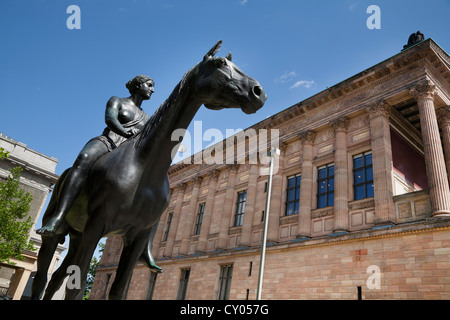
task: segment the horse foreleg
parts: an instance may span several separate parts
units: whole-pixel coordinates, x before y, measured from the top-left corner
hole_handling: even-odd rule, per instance
[[[154,224],[152,228],[151,229],[150,234],[147,245],[142,254],[141,257],[142,262],[153,272],[159,273],[163,270],[158,266],[156,264],[153,256],[151,250],[153,240],[158,226],[159,220],[158,221],[158,222]]]
[[[44,290],[47,283],[47,278],[48,270],[53,258],[54,253],[58,245],[61,236],[56,236],[52,237],[42,237],[42,244],[38,254],[37,265],[37,270],[32,284],[31,295],[31,300],[39,300]]]
[[[76,235],[71,234],[69,244],[69,249],[67,254],[60,266],[53,274],[51,279],[45,291],[44,300],[50,300],[61,286],[65,279],[67,275],[67,268],[71,265],[75,255],[78,250],[79,240]]]
[[[140,255],[141,255],[148,244],[149,240],[149,231],[148,231],[135,238],[128,246],[124,246],[120,259],[118,267],[116,271],[116,276],[109,293],[109,300],[122,300],[126,298],[128,288],[135,265]]]

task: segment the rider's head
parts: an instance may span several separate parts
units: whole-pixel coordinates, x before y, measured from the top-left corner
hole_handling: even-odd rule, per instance
[[[144,75],[139,75],[127,82],[126,86],[130,93],[131,94],[133,95],[136,90],[140,87],[140,85],[149,81],[151,81],[154,85],[154,81],[149,77]]]

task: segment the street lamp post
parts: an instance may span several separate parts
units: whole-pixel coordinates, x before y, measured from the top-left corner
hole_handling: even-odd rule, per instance
[[[274,163],[274,157],[280,154],[280,150],[275,148],[270,151],[270,163],[269,170],[268,183],[266,197],[265,213],[264,218],[263,236],[262,239],[261,256],[260,261],[258,282],[257,293],[257,300],[261,300],[262,288],[265,259],[267,239],[268,220],[270,208],[271,193],[272,185],[272,179]]]

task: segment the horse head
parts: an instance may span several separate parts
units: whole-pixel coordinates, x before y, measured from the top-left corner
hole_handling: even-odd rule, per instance
[[[254,113],[263,106],[267,98],[267,96],[259,82],[242,72],[232,61],[231,52],[225,58],[213,56],[220,50],[222,41],[219,41],[204,57],[203,61],[198,64],[197,68],[196,91],[196,96],[208,109],[217,110],[225,108],[241,108],[244,113],[249,114]]]

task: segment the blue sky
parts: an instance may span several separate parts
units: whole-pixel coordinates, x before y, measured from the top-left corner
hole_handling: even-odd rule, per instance
[[[186,71],[196,64],[220,38],[224,42],[219,55],[224,56],[231,50],[235,63],[245,72],[260,81],[268,96],[267,104],[254,115],[246,115],[239,110],[212,111],[202,107],[193,120],[202,121],[203,130],[215,127],[223,132],[227,129],[246,128],[400,52],[411,33],[421,30],[427,38],[433,38],[445,51],[450,52],[449,22],[450,0],[410,1],[319,0],[315,1],[285,0],[136,0],[131,1],[105,0],[36,0],[32,1],[2,0],[0,4],[0,132],[42,153],[59,159],[57,175],[70,166],[85,143],[104,130],[104,106],[111,96],[128,97],[125,83],[135,75],[146,74],[153,78],[156,84],[152,99],[143,103],[143,107],[150,115],[165,100]],[[69,30],[65,24],[70,15],[65,11],[69,5],[78,5],[81,11],[81,29]],[[381,11],[381,29],[367,29],[366,22],[371,15],[365,12],[370,5],[378,5]]]

